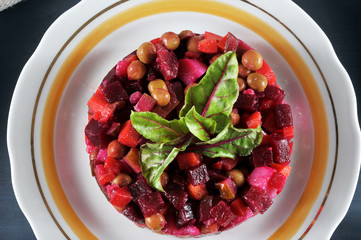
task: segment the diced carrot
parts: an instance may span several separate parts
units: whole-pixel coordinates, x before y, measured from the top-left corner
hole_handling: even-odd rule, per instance
[[[291,170],[291,166],[287,165],[285,166],[280,164],[274,163],[271,166],[271,168],[275,169],[277,172],[287,177],[289,176]]]
[[[222,51],[220,52],[224,52],[227,39],[228,35],[229,34],[225,35],[220,41],[219,39],[218,46],[218,48]]]
[[[178,155],[177,158],[178,165],[181,170],[187,169],[198,165],[201,163],[200,156],[199,154],[195,153],[182,153]]]
[[[209,32],[206,31],[204,34],[204,37],[205,39],[210,38],[216,39],[218,41],[222,40],[223,37],[219,35]]]
[[[124,158],[124,159],[128,165],[132,168],[135,173],[137,173],[137,174],[141,172],[140,159],[140,150],[136,148],[132,148]]]
[[[200,200],[207,196],[208,194],[208,192],[206,188],[206,185],[204,184],[197,185],[195,186],[189,183],[187,187],[190,198],[196,200]]]
[[[120,171],[120,164],[121,164],[119,160],[109,157],[107,157],[104,164],[104,168],[108,170],[113,172],[114,174],[118,174]]]
[[[258,111],[250,115],[246,121],[246,124],[248,128],[256,128],[261,125],[261,113]]]
[[[117,103],[112,104],[107,101],[104,95],[101,90],[101,88],[98,88],[98,89],[95,93],[90,99],[87,104],[91,113],[93,113],[93,118],[98,121],[101,122],[105,122],[113,115],[115,108],[116,110]]]
[[[290,127],[283,127],[282,129],[282,133],[285,138],[290,139],[294,137],[294,127],[292,126],[288,126]]]
[[[268,64],[267,65],[266,61],[263,61],[263,63],[262,67],[258,70],[256,72],[261,74],[265,76],[267,79],[269,85],[271,85],[275,86],[277,81],[276,75],[275,74]]]
[[[198,42],[198,50],[205,53],[217,53],[218,49],[217,40],[212,38],[207,38],[209,39],[204,39]]]
[[[122,187],[113,191],[110,195],[111,195],[109,201],[112,205],[116,207],[121,209],[123,208],[132,200],[132,196],[128,187],[127,186],[123,186],[125,187]]]
[[[138,132],[134,129],[130,120],[128,120],[122,127],[122,128],[120,131],[118,138],[118,140],[120,143],[129,147],[136,147],[141,136]]]
[[[96,165],[94,170],[95,174],[97,180],[99,185],[102,186],[111,181],[115,178],[115,175],[111,170],[105,169],[103,165],[101,164],[97,164],[99,165]]]

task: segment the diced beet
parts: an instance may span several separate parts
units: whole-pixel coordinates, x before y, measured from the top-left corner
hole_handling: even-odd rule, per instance
[[[225,53],[229,51],[237,52],[238,47],[239,43],[239,41],[232,33],[228,32],[226,40],[225,45],[224,51]]]
[[[180,81],[174,81],[170,82],[166,82],[167,87],[169,92],[174,93],[174,94],[179,101],[183,100],[184,98],[184,90],[182,85]]]
[[[124,158],[125,162],[129,165],[136,174],[138,174],[141,172],[140,159],[140,150],[136,148],[131,148],[131,149]]]
[[[275,163],[274,163],[270,166],[274,169],[279,173],[285,176],[286,177],[288,177],[290,173],[291,169],[291,166],[287,165],[283,165]]]
[[[274,104],[279,104],[283,101],[285,96],[285,92],[281,89],[278,87],[270,85],[267,85],[267,86],[264,91],[265,95],[265,97],[269,98],[269,99],[273,100]]]
[[[113,67],[107,74],[103,79],[101,83],[101,85],[103,88],[112,83],[116,81],[122,81],[122,79],[118,76],[116,74],[116,67]]]
[[[124,186],[120,188],[115,190],[110,194],[109,201],[113,206],[120,208],[124,208],[132,199],[132,197],[128,187],[126,186]]]
[[[276,170],[270,167],[264,166],[262,167],[256,167],[248,177],[248,183],[252,186],[258,187],[266,191],[267,191],[269,187],[268,184],[273,175],[275,174]]]
[[[249,216],[250,215],[254,215],[249,213],[251,212],[252,213],[251,209],[245,205],[245,204],[241,198],[239,198],[235,200],[230,205],[233,212],[234,213],[238,216],[243,218],[243,221],[247,219]]]
[[[97,164],[99,165],[96,165],[94,170],[95,174],[97,180],[99,185],[102,186],[111,181],[115,178],[115,174],[111,171],[107,169],[106,170],[102,164]]]
[[[177,57],[174,52],[170,52],[166,50],[159,50],[161,51],[157,51],[157,57],[156,61],[160,67],[160,71],[166,81],[169,81],[177,77],[178,73],[178,61]]]
[[[212,170],[207,171],[209,172],[209,175],[211,179],[215,182],[219,182],[224,180],[228,177],[224,176],[221,172],[219,172]]]
[[[291,108],[288,104],[279,104],[274,107],[275,123],[275,125],[277,129],[282,129],[280,128],[286,127],[293,126],[293,122]]]
[[[264,116],[262,125],[263,129],[269,133],[273,133],[276,129],[275,124],[275,117],[273,111],[270,111]]]
[[[253,50],[253,48],[243,41],[238,39],[239,43],[238,48],[238,50],[244,52],[248,50]]]
[[[232,169],[236,166],[238,162],[238,158],[221,158],[221,160],[211,165],[212,168],[218,170],[224,170],[228,171]]]
[[[172,92],[168,92],[170,93],[170,100],[169,104],[163,107],[157,105],[152,109],[152,113],[153,112],[157,114],[163,118],[166,118],[178,105],[181,101],[177,98],[176,94]]]
[[[130,120],[128,120],[123,126],[119,133],[118,140],[120,143],[129,147],[136,147],[138,144],[138,140],[140,139],[141,135],[136,131],[132,125]]]
[[[180,59],[179,62],[179,69],[178,78],[183,81],[184,84],[188,85],[195,82],[206,72],[207,68],[207,66],[203,63],[196,59]]]
[[[132,105],[138,104],[136,103],[139,101],[143,94],[141,92],[137,91],[137,92],[132,93],[130,96],[129,100]]]
[[[261,113],[258,111],[257,111],[253,113],[247,118],[246,122],[247,128],[256,128],[261,125],[261,118],[262,120]]]
[[[131,105],[127,104],[125,107],[125,108],[120,109],[116,109],[114,112],[113,120],[116,122],[121,123],[123,123],[129,120],[130,118],[131,110],[133,110],[133,107]]]
[[[188,199],[188,195],[179,185],[175,184],[168,184],[165,190],[166,191],[164,194],[164,195],[171,204],[177,209],[181,209],[187,201]]]
[[[148,184],[145,178],[140,174],[139,174],[137,179],[135,183],[131,184],[129,187],[134,200],[136,201],[137,200],[144,195],[146,195],[152,193],[152,189],[151,188]]]
[[[132,221],[138,225],[143,225],[144,223],[144,218],[139,208],[134,202],[130,202],[125,208],[122,213],[123,213],[124,217],[125,216]]]
[[[176,156],[178,157],[176,157],[179,168],[180,169],[182,170],[197,166],[198,165],[201,163],[200,155],[199,154],[190,152],[191,153],[181,153]]]
[[[118,134],[119,136],[120,128],[120,123],[115,122],[114,121],[107,132],[107,136],[108,135],[114,138],[117,138]]]
[[[198,220],[199,222],[203,222],[210,219],[211,218],[210,211],[213,205],[213,196],[207,196],[199,202],[198,213]]]
[[[273,161],[273,156],[272,147],[269,145],[260,145],[253,150],[253,154],[252,154],[254,166],[257,167],[268,166],[272,165]]]
[[[125,173],[129,175],[133,173],[133,170],[132,169],[127,162],[123,159],[122,159],[118,161],[120,162],[120,164],[119,169],[120,167],[120,172]]]
[[[128,95],[119,81],[115,81],[115,82],[109,84],[102,89],[104,95],[108,102],[111,103],[118,102],[116,101],[128,100],[129,96]]]
[[[99,122],[92,118],[88,123],[86,127],[85,128],[85,134],[87,138],[93,146],[98,147],[106,147],[111,140],[111,138],[107,133],[110,127],[107,123],[103,123]]]
[[[96,163],[94,164],[98,164],[103,163],[103,165],[108,155],[107,154],[107,148],[101,148],[100,150],[99,148],[98,154],[96,159]]]
[[[144,92],[144,88],[143,88],[141,80],[133,80],[129,81],[129,80],[125,82],[123,86],[129,96],[130,95],[133,93],[138,91],[143,93]]]
[[[261,74],[265,76],[267,79],[268,85],[276,85],[277,79],[275,74],[271,68],[264,59],[263,62],[262,67],[258,70],[256,72]]]
[[[242,91],[244,92],[242,92],[240,93],[236,102],[235,101],[234,107],[240,110],[248,111],[253,112],[257,111],[259,103],[258,104],[258,99],[255,93]]]
[[[161,196],[160,192],[156,191],[158,192],[154,192],[146,194],[139,198],[137,201],[141,211],[142,212],[144,217],[149,217],[161,211],[164,206],[164,202]]]
[[[89,111],[92,115],[95,120],[102,122],[107,122],[109,118],[111,118],[116,108],[117,108],[119,104],[118,102],[113,103],[113,104],[109,103],[100,89],[98,89],[95,93],[89,100],[87,104],[89,108]]]
[[[211,32],[205,31],[204,36],[205,40],[207,38],[212,38],[218,41],[222,40],[223,37],[217,34]]]
[[[127,69],[131,62],[126,60],[122,60],[117,63],[115,72],[117,76],[125,78],[127,78]]]
[[[237,191],[237,187],[235,183],[229,178],[215,184],[218,189],[220,193],[221,198],[224,199],[228,200],[233,199],[235,198]]]
[[[176,171],[176,172],[172,174],[172,178],[173,182],[183,187],[185,187],[187,184],[187,178],[185,173],[183,172],[185,171]]]
[[[284,136],[280,133],[273,133],[271,136],[272,148],[273,150],[274,162],[282,164],[287,164],[291,161],[291,157],[289,144],[287,139],[283,137]]]
[[[186,171],[188,180],[192,185],[197,185],[206,183],[210,178],[209,177],[208,171],[206,166],[205,164],[201,164],[201,165],[187,169]]]
[[[154,107],[156,103],[156,100],[147,94],[145,92],[134,107],[135,111],[140,112],[142,112],[151,111]]]
[[[273,107],[274,103],[274,101],[272,99],[265,97],[264,98],[260,98],[259,101],[259,108],[258,106],[259,111],[263,112],[262,113],[272,108],[270,107]]]
[[[196,227],[192,225],[180,228],[177,227],[175,221],[175,216],[172,215],[174,214],[167,214],[166,216],[167,222],[166,226],[162,229],[163,233],[173,235],[179,237],[197,236],[200,235],[200,230]]]
[[[177,211],[177,225],[179,226],[183,226],[191,224],[194,224],[195,220],[196,222],[195,216],[193,212],[192,207],[190,203],[186,203],[188,204],[183,205],[183,207]]]
[[[252,186],[250,189],[243,198],[243,199],[248,206],[255,212],[259,212],[262,214],[272,205],[273,201],[268,196],[267,192],[264,190],[258,187]]]
[[[186,58],[195,59],[199,59],[200,57],[200,53],[193,52],[187,51],[186,53],[185,51],[184,57]]]
[[[210,215],[215,218],[215,219],[219,225],[225,227],[229,224],[230,224],[232,220],[236,217],[232,211],[230,207],[226,202],[222,201],[221,200],[218,204],[213,207],[210,211]]]
[[[119,185],[115,184],[110,184],[106,185],[106,192],[109,199],[110,197],[113,192],[114,191],[120,188]]]
[[[208,53],[212,54],[213,53],[217,53],[218,49],[218,44],[216,39],[212,38],[209,38],[201,40],[198,43],[198,49],[199,51],[204,53]]]

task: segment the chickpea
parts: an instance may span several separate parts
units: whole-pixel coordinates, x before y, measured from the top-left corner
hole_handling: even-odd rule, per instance
[[[184,94],[186,95],[189,89],[190,88],[199,84],[196,83],[192,83],[188,85],[187,85],[185,89],[184,90]]]
[[[192,31],[188,30],[185,30],[181,31],[178,35],[178,37],[182,40],[186,38],[191,37],[195,35]]]
[[[166,32],[161,36],[160,40],[163,44],[168,50],[173,50],[177,49],[180,43],[180,39],[179,39],[178,35],[173,32]]]
[[[127,147],[118,142],[118,140],[112,140],[114,141],[110,142],[107,148],[107,152],[108,156],[116,159],[120,159],[124,157],[127,152]]]
[[[240,187],[244,185],[245,181],[245,177],[242,171],[237,169],[233,169],[231,170],[226,173],[229,178],[231,178],[231,180],[235,183],[237,187]]]
[[[153,43],[149,42],[145,42],[138,47],[136,54],[140,61],[146,64],[148,64],[155,60],[156,56],[157,56],[156,49]]]
[[[157,213],[149,217],[146,217],[145,219],[145,223],[148,228],[154,231],[158,231],[162,229],[165,226],[166,222],[166,221],[163,215],[159,213]]]
[[[232,111],[230,115],[231,117],[231,123],[234,127],[235,126],[239,123],[240,119],[240,115],[235,111]]]
[[[237,78],[237,82],[239,86],[239,90],[240,92],[244,90],[246,87],[246,81],[245,80],[241,78]]]
[[[146,68],[144,64],[140,61],[138,60],[134,60],[136,61],[131,62],[127,69],[128,78],[131,80],[138,80],[144,77],[146,73]]]
[[[247,83],[249,87],[256,91],[261,92],[266,88],[268,83],[267,82],[267,78],[263,75],[259,73],[251,73],[247,78]]]
[[[167,106],[170,101],[170,95],[168,91],[164,89],[160,88],[157,88],[156,90],[155,88],[151,94],[151,95],[156,101],[159,106]]]
[[[155,79],[157,80],[150,81],[148,85],[148,89],[151,94],[152,94],[152,93],[155,89],[159,88],[163,89],[168,90],[166,84],[163,80],[159,79]]]
[[[169,180],[169,175],[165,172],[163,172],[160,177],[160,181],[163,188],[168,184]]]
[[[243,66],[253,71],[255,71],[261,68],[263,64],[263,59],[262,57],[257,51],[253,50],[248,50],[242,55],[242,59],[241,59]]]
[[[194,37],[190,37],[187,42],[186,46],[188,51],[197,53],[198,51],[199,53],[198,47],[198,43],[200,40],[200,38],[196,36],[192,36]]]
[[[112,180],[112,184],[116,184],[120,186],[120,187],[127,186],[132,182],[132,178],[128,175],[124,173],[120,173]]]
[[[248,78],[247,77],[251,72],[251,70],[245,67],[241,64],[239,64],[238,67],[238,76],[244,79]]]

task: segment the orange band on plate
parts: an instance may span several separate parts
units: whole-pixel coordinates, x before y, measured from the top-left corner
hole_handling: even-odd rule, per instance
[[[101,24],[89,33],[74,49],[64,62],[54,80],[45,105],[41,133],[41,145],[42,159],[46,180],[53,199],[58,209],[67,223],[76,235],[82,239],[92,239],[96,238],[79,218],[67,199],[59,179],[55,162],[53,144],[55,122],[57,109],[65,87],[77,67],[90,51],[103,39],[114,31],[128,23],[146,16],[169,12],[184,11],[198,12],[210,14],[234,21],[253,31],[270,43],[283,57],[289,64],[300,81],[305,92],[312,112],[315,142],[314,149],[314,157],[309,179],[304,192],[290,216],[283,224],[269,239],[288,239],[293,237],[302,225],[319,195],[323,182],[327,165],[329,141],[327,119],[321,94],[311,72],[302,58],[287,40],[278,32],[269,25],[253,15],[227,4],[205,0],[188,0],[176,1],[158,0],[133,7],[118,14]],[[121,1],[102,11],[87,22],[84,27],[100,15],[123,2]]]

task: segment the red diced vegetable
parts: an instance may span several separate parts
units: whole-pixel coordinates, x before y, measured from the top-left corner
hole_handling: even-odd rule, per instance
[[[166,50],[161,50],[157,52],[157,57],[156,61],[160,67],[160,71],[162,74],[164,78],[164,80],[169,81],[177,77],[178,73],[178,61],[177,57],[174,52],[170,52]]]
[[[206,72],[207,68],[207,66],[203,63],[196,59],[191,59],[185,58],[187,59],[180,59],[179,62],[179,69],[178,78],[183,81],[184,84],[188,85],[195,82]]]
[[[141,172],[140,159],[140,150],[136,148],[133,147],[124,158],[124,159],[128,165],[132,168],[134,172],[138,174],[139,173]]]
[[[292,126],[288,126],[290,127],[283,127],[282,129],[282,133],[284,137],[288,139],[292,139],[294,136],[294,127]]]
[[[263,61],[262,67],[258,70],[256,72],[261,74],[265,76],[269,85],[276,85],[277,79],[275,74],[268,64],[267,65],[266,61]]]
[[[138,112],[140,112],[151,111],[154,107],[156,103],[156,100],[147,94],[145,92],[134,107],[134,109]]]
[[[255,167],[270,166],[273,162],[273,156],[272,147],[269,145],[261,145],[257,147],[253,150],[252,158],[253,156],[253,162]]]
[[[287,177],[289,176],[291,170],[291,166],[287,165],[285,166],[280,164],[274,163],[270,166],[274,169],[279,173]]]
[[[233,199],[235,198],[237,191],[237,187],[233,181],[229,178],[228,178],[224,180],[215,184],[215,185],[220,192],[221,199],[222,198],[228,200]]]
[[[115,174],[110,170],[103,168],[105,167],[101,164],[97,164],[99,165],[96,165],[94,170],[96,178],[100,186],[102,186],[111,181],[115,178]]]
[[[109,202],[114,206],[120,208],[124,208],[132,199],[132,197],[128,187],[127,186],[123,186],[125,187],[122,187],[113,191],[110,195],[110,197]]]
[[[87,103],[90,111],[91,112],[93,113],[93,118],[98,121],[101,122],[106,122],[113,114],[118,104],[116,103],[112,103],[114,104],[109,103],[100,89],[98,89],[92,97]]]
[[[118,139],[118,140],[120,143],[129,147],[136,147],[141,136],[133,127],[130,120],[128,120],[123,126],[119,134]]]
[[[204,184],[197,185],[195,186],[191,184],[188,184],[187,188],[189,195],[190,198],[196,200],[201,200],[208,195],[208,192],[206,188],[206,185]]]
[[[248,128],[256,128],[261,125],[261,114],[258,110],[257,112],[252,113],[246,121],[246,124]]]
[[[118,174],[120,171],[120,166],[121,164],[119,160],[109,157],[107,157],[104,164],[104,168],[108,170],[113,172],[114,174]]]
[[[217,205],[213,207],[210,211],[211,216],[213,216],[216,220],[218,224],[224,227],[225,227],[236,217],[233,213],[230,207],[226,202],[222,201],[220,201]]]
[[[204,34],[204,38],[206,39],[208,38],[212,38],[218,41],[222,40],[223,37],[219,35],[209,32],[206,31]]]
[[[218,51],[218,49],[217,40],[212,38],[207,38],[209,39],[204,39],[198,42],[198,50],[205,53],[217,53]]]
[[[198,165],[201,163],[200,156],[199,154],[195,153],[182,153],[177,156],[177,160],[179,168],[182,170],[197,166]]]

